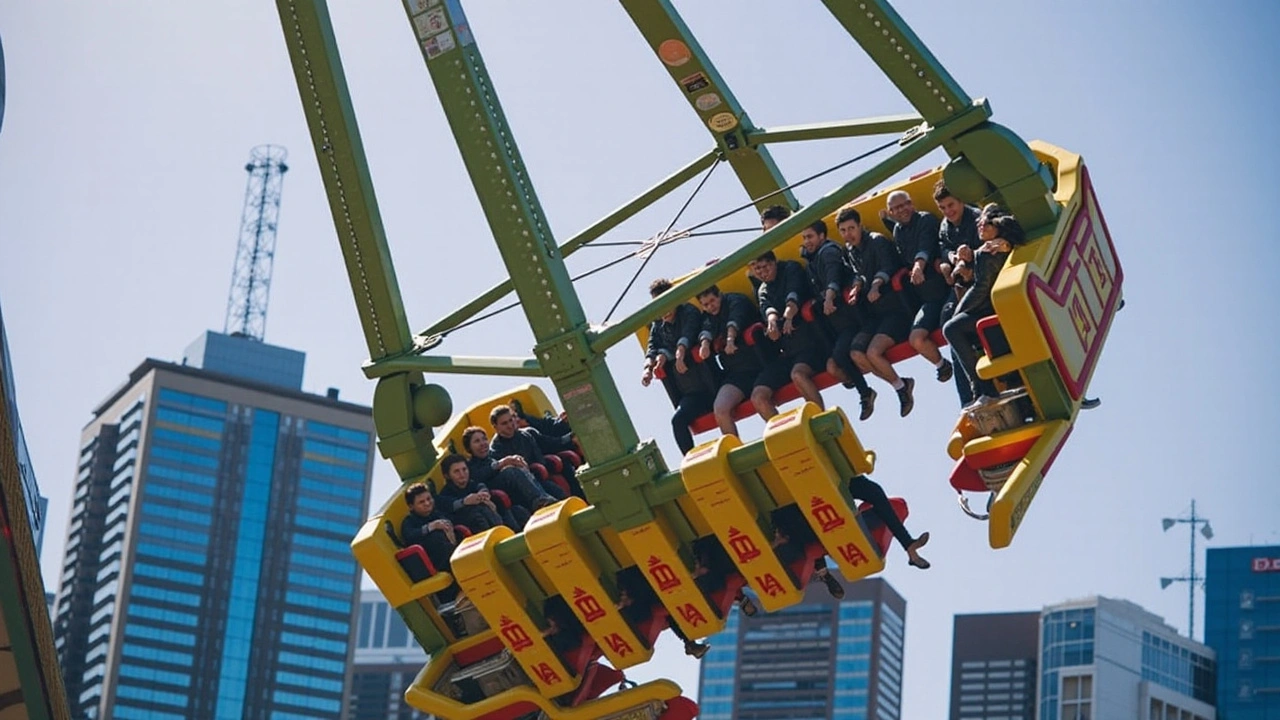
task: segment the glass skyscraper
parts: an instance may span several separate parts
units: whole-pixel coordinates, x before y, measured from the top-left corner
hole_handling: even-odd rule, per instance
[[[1280,720],[1280,546],[1216,548],[1208,550],[1205,589],[1205,642],[1217,652],[1218,664],[1217,696],[1220,720]]]
[[[1038,720],[1085,720],[1134,717],[1140,720],[1214,720],[1215,659],[1212,649],[1181,636],[1159,617],[1130,602],[1102,597],[1094,597],[1046,607],[1040,617],[1040,678]]]
[[[734,608],[723,631],[710,638],[712,648],[702,662],[699,696],[700,720],[899,720],[906,602],[886,581],[876,578],[846,584],[846,597],[839,602],[828,595],[823,585],[809,585],[803,602],[775,613],[758,612],[755,617],[745,617]]]
[[[402,618],[378,590],[363,590],[361,598],[355,645],[352,687],[348,720],[424,720],[433,717],[408,705],[404,699],[404,693],[430,658],[410,633]]]
[[[274,720],[334,719],[345,715],[359,572],[348,543],[366,516],[372,463],[372,425],[369,408],[301,391],[301,363],[292,377],[277,373],[269,383],[261,380],[256,356],[269,345],[234,337],[238,345],[218,344],[239,354],[247,371],[237,376],[235,363],[222,363],[220,371],[148,360],[133,371],[127,383],[99,406],[83,432],[61,584],[56,602],[55,637],[75,718],[161,720],[258,718]]]

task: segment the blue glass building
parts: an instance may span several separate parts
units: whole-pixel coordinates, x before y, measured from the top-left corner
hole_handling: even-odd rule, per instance
[[[75,717],[164,720],[192,718],[290,720],[342,718],[346,707],[359,574],[348,544],[366,515],[372,463],[372,425],[369,408],[301,392],[301,364],[294,379],[277,373],[270,384],[255,370],[240,377],[228,372],[147,360],[132,373],[128,383],[100,405],[83,433],[61,585],[56,604],[55,637]],[[237,351],[250,361],[262,343],[236,337]]]
[[[1159,617],[1130,602],[1102,597],[1094,597],[1045,607],[1040,622],[1039,669],[1040,678],[1038,720],[1089,720],[1095,718],[1137,718],[1141,720],[1214,720],[1215,658],[1211,648],[1181,636]]]
[[[351,698],[347,720],[429,720],[430,716],[411,707],[404,700],[405,691],[428,661],[428,656],[410,633],[402,617],[378,590],[362,590],[356,634]]]
[[[1205,589],[1205,641],[1218,654],[1218,678],[1217,689],[1219,720],[1280,720],[1280,546],[1216,548],[1208,550]]]
[[[724,630],[711,638],[712,649],[702,660],[699,694],[700,720],[732,720],[740,717],[755,720],[899,720],[906,604],[902,597],[883,579],[874,578],[846,585],[846,597],[840,602],[830,597],[822,586],[809,586],[804,602],[776,613],[759,613],[754,617],[741,616],[734,607]]]

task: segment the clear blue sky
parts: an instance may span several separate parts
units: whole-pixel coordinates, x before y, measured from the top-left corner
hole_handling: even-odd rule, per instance
[[[913,416],[901,421],[885,408],[857,430],[880,457],[877,479],[912,503],[911,528],[932,531],[930,572],[914,571],[896,551],[884,576],[908,599],[904,718],[943,717],[947,703],[951,622],[954,613],[1029,609],[1094,592],[1136,601],[1186,631],[1185,587],[1161,592],[1156,578],[1187,571],[1186,535],[1161,535],[1159,519],[1186,511],[1193,496],[1216,530],[1213,546],[1280,542],[1280,486],[1275,481],[1280,373],[1276,372],[1274,202],[1280,193],[1271,129],[1277,118],[1278,6],[1265,1],[900,3],[899,11],[971,95],[990,98],[997,120],[1028,138],[1042,138],[1085,155],[1125,269],[1127,308],[1119,315],[1092,388],[1105,405],[1082,417],[1009,550],[989,551],[983,526],[959,516],[943,447],[956,412],[953,392],[928,380],[933,369],[915,359],[905,372],[922,379]],[[0,286],[24,426],[40,484],[51,500],[43,569],[52,589],[58,575],[79,433],[94,407],[146,356],[174,359],[199,332],[222,327],[250,146],[271,141],[290,149],[267,340],[308,352],[307,390],[338,386],[346,399],[369,402],[373,387],[358,370],[367,356],[273,4],[261,2],[175,3],[139,0],[129,3],[4,3],[0,9],[8,75],[8,106],[0,142]],[[581,1],[534,2],[470,2],[469,16],[553,228],[563,240],[709,147],[710,140],[617,4]],[[399,3],[337,2],[331,9],[412,327],[421,328],[504,275]],[[910,109],[818,2],[677,2],[753,120],[765,126],[900,112]],[[665,396],[638,386],[638,350],[624,343],[609,359],[642,434],[656,435],[674,464]],[[451,338],[445,349],[458,354],[526,355],[532,342],[520,315],[511,313]],[[851,156],[869,144],[837,141],[776,150],[783,172],[792,180]],[[706,238],[662,251],[644,277],[686,270],[739,241]],[[636,266],[626,264],[579,287],[593,320],[600,320]],[[746,199],[729,172],[719,172],[685,217],[701,220]],[[665,226],[687,189],[608,239],[643,239]],[[517,383],[513,380],[443,378],[458,406]],[[696,667],[671,644],[660,653],[661,668],[696,693]],[[378,464],[374,502],[387,497],[397,482],[388,464]],[[809,202],[858,170],[803,187],[801,199]],[[570,261],[577,271],[614,253],[586,249]],[[636,677],[658,675],[655,662]]]

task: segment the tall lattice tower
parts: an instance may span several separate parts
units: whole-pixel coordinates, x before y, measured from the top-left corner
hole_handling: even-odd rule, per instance
[[[249,174],[227,309],[224,332],[260,341],[264,338],[271,277],[284,174],[289,169],[286,164],[287,150],[281,146],[263,145],[252,148],[250,160],[244,167]]]

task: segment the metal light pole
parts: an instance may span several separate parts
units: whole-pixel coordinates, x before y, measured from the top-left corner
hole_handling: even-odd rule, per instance
[[[1196,515],[1195,499],[1192,499],[1189,517],[1167,518],[1162,519],[1163,530],[1167,532],[1171,528],[1180,523],[1190,524],[1190,571],[1187,576],[1177,577],[1162,577],[1160,581],[1162,590],[1177,582],[1187,582],[1189,587],[1189,638],[1194,640],[1195,594],[1196,584],[1203,584],[1204,577],[1196,575],[1196,525],[1204,525],[1199,529],[1206,541],[1212,539],[1213,535],[1208,519]]]

